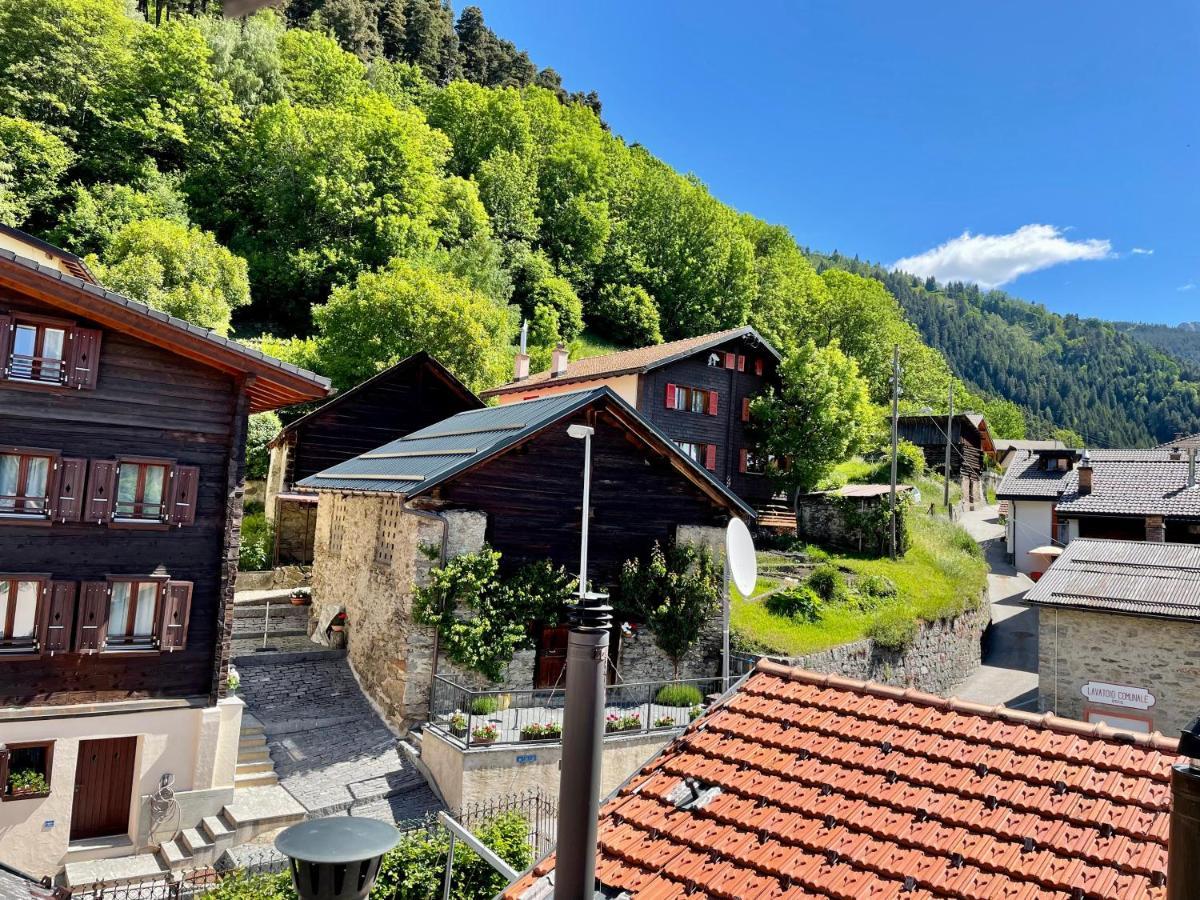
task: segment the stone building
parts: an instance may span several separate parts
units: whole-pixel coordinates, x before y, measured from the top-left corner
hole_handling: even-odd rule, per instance
[[[349,657],[364,687],[394,723],[407,725],[427,717],[434,670],[434,633],[413,621],[413,589],[424,581],[435,561],[478,550],[485,541],[502,553],[507,568],[546,559],[573,572],[578,568],[584,443],[567,435],[571,423],[593,427],[588,572],[594,588],[613,585],[623,561],[644,555],[656,542],[716,543],[731,516],[752,520],[753,511],[606,386],[491,408],[464,412],[304,480],[301,486],[319,492],[313,586],[314,609],[333,602],[346,607]],[[503,688],[553,687],[561,676],[564,629],[557,623],[537,623],[536,649],[518,653],[507,669]],[[612,638],[613,680],[629,681],[671,678],[672,667],[644,629],[633,639]],[[712,620],[682,666],[681,677],[708,677],[720,671],[720,616]],[[441,654],[436,672],[467,686],[484,687],[480,677],[458,670]]]
[[[1200,546],[1136,541],[1079,539],[1072,542],[1024,599],[1039,610],[1040,690],[1042,708],[1058,714],[1128,730],[1176,735],[1200,710]]]

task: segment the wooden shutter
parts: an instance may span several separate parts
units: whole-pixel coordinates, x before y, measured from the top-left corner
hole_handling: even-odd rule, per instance
[[[745,371],[746,357],[741,354],[737,354],[737,369],[740,373]]]
[[[71,330],[71,344],[66,384],[72,387],[83,389],[93,389],[97,386],[100,354],[101,331],[95,329],[76,327]]]
[[[727,369],[734,369],[736,361],[734,353],[723,353],[724,359],[724,367]]]
[[[742,398],[741,413],[741,422],[750,422],[750,398],[747,397]]]
[[[43,638],[43,653],[69,653],[74,620],[76,593],[76,583],[72,581],[51,581],[48,586],[48,599]]]
[[[87,459],[63,458],[59,460],[59,469],[57,481],[57,487],[51,500],[51,515],[54,520],[65,522],[79,522],[83,513],[87,468]]]
[[[196,502],[199,480],[199,468],[195,466],[174,466],[172,484],[166,518],[169,523],[181,526],[194,524],[196,515]]]
[[[707,414],[715,417],[718,413],[718,395],[716,391],[709,391],[707,397]]]
[[[746,473],[748,469],[748,452],[746,448],[741,448],[739,451],[739,473]]]
[[[106,643],[109,606],[109,588],[107,582],[82,582],[81,593],[76,625],[75,648],[79,653],[94,653],[103,650]]]
[[[115,460],[91,460],[84,507],[84,517],[85,521],[101,523],[107,521],[112,517],[118,465]]]
[[[4,377],[7,373],[9,361],[9,353],[11,348],[13,331],[13,319],[11,315],[0,314],[0,377]]]
[[[676,385],[669,383],[666,385],[665,400],[665,406],[669,409],[674,409],[676,402]]]
[[[715,471],[716,467],[716,445],[712,444],[709,444],[705,446],[704,464],[706,469]]]
[[[186,646],[186,642],[193,585],[192,582],[172,581],[166,584],[160,633],[160,649],[167,651],[181,650]]]
[[[762,357],[755,357],[755,363],[754,368],[756,376],[762,376],[764,372],[764,363]]]

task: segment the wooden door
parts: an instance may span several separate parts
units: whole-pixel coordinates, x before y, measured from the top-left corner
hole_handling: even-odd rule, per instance
[[[535,671],[535,688],[565,688],[563,673],[565,667],[569,628],[565,625],[543,627],[538,642]]]
[[[124,834],[128,832],[137,740],[136,736],[81,741],[76,768],[75,789],[69,839],[75,840]]]

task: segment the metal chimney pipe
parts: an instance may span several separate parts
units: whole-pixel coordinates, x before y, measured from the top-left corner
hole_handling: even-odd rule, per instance
[[[1174,765],[1171,774],[1172,796],[1168,847],[1167,900],[1192,900],[1200,895],[1200,717],[1196,717],[1182,732],[1179,747],[1180,754],[1191,758],[1188,762]]]
[[[590,453],[593,428],[573,424],[567,431],[571,436],[585,441],[584,498],[582,520],[579,598],[570,613],[571,627],[568,638],[565,679],[566,685],[560,782],[555,900],[590,900],[594,895],[600,784],[601,780],[607,660],[612,609],[603,603],[605,596],[587,590],[587,542],[590,500]]]
[[[1188,473],[1188,488],[1196,487],[1196,473],[1197,449],[1193,447],[1188,449],[1188,460],[1189,464]]]

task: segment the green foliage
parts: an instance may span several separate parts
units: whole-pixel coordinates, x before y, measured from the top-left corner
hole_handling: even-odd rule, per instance
[[[246,262],[217,243],[211,234],[165,219],[146,219],[130,223],[117,232],[108,244],[102,260],[92,256],[89,260],[101,281],[109,287],[178,317],[223,334],[228,333],[233,310],[250,302]]]
[[[45,212],[60,194],[60,183],[73,159],[73,153],[61,139],[41,125],[18,118],[0,115],[0,224],[15,226],[23,224],[36,213]]]
[[[80,255],[93,253],[103,257],[118,233],[133,223],[142,220],[165,220],[186,228],[190,223],[186,198],[180,190],[178,177],[159,173],[155,167],[149,165],[139,178],[128,183],[103,182],[90,186],[75,184],[71,191],[72,201],[65,207],[52,239]]]
[[[806,584],[822,601],[830,603],[842,602],[847,598],[848,592],[845,577],[835,564],[823,563],[815,568],[806,579]]]
[[[44,775],[33,769],[21,769],[8,774],[8,786],[11,791],[24,791],[38,793],[43,793],[49,791],[49,786]]]
[[[698,688],[694,685],[682,683],[664,684],[656,694],[654,702],[662,706],[681,707],[692,707],[702,702],[703,696]]]
[[[620,575],[618,596],[622,607],[649,625],[657,645],[672,661],[676,678],[683,658],[698,640],[701,628],[720,606],[721,570],[706,549],[679,543],[669,545],[665,551],[657,541],[647,558],[625,561]]]
[[[500,571],[501,554],[486,545],[477,553],[459,555],[431,571],[429,584],[416,589],[414,597],[414,615],[417,621],[437,628],[442,646],[453,661],[483,675],[492,681],[500,681],[516,650],[533,648],[528,624],[532,622],[557,623],[574,584],[562,568],[555,568],[545,561],[527,565],[510,578],[502,578]]]
[[[205,900],[296,900],[297,896],[289,872],[257,874],[253,875],[239,871],[222,879],[204,893]]]
[[[246,443],[246,478],[250,480],[261,480],[266,478],[269,470],[270,452],[267,445],[281,430],[282,424],[277,414],[273,412],[263,412],[249,416]]]
[[[894,581],[884,575],[869,573],[859,578],[855,584],[855,589],[858,593],[877,600],[894,598],[898,593],[898,589]]]
[[[662,339],[660,319],[657,307],[652,297],[640,286],[620,285],[604,285],[589,308],[589,318],[599,332],[626,346],[639,346],[660,343]]]
[[[915,444],[903,439],[897,443],[897,472],[898,480],[905,481],[919,477],[925,472],[925,456],[923,450]],[[889,480],[890,478],[890,463],[889,465]]]
[[[579,335],[583,330],[582,304],[568,281],[555,275],[540,279],[533,285],[528,297],[528,315],[535,324],[531,332],[538,344],[547,345],[560,341],[569,342]]]
[[[469,706],[469,711],[471,715],[482,716],[491,715],[498,711],[499,707],[499,698],[493,695],[485,695],[471,699]]]
[[[821,618],[822,598],[811,584],[790,587],[772,594],[766,598],[765,607],[771,614],[812,622],[817,622]]]
[[[911,646],[919,631],[919,622],[904,608],[888,609],[878,616],[867,629],[866,634],[880,647],[895,651],[902,651]]]
[[[834,345],[818,348],[810,339],[785,360],[781,369],[783,385],[780,392],[769,391],[755,398],[751,405],[754,429],[758,446],[772,458],[789,461],[788,467],[771,466],[773,477],[790,490],[810,490],[838,463],[853,452],[862,438],[863,423],[869,418],[866,383],[858,376],[857,365]]]
[[[342,50],[334,40],[321,34],[296,28],[283,34],[278,48],[285,94],[295,103],[313,107],[338,106],[366,93],[365,66],[355,56]]]
[[[207,42],[210,52],[210,64],[213,77],[227,88],[233,100],[244,113],[285,98],[285,85],[279,48],[284,29],[283,19],[272,9],[264,9],[250,16],[233,19],[218,17],[199,17],[192,22]]]
[[[239,555],[239,571],[262,571],[271,567],[274,551],[274,528],[263,512],[244,514],[242,521]]]

